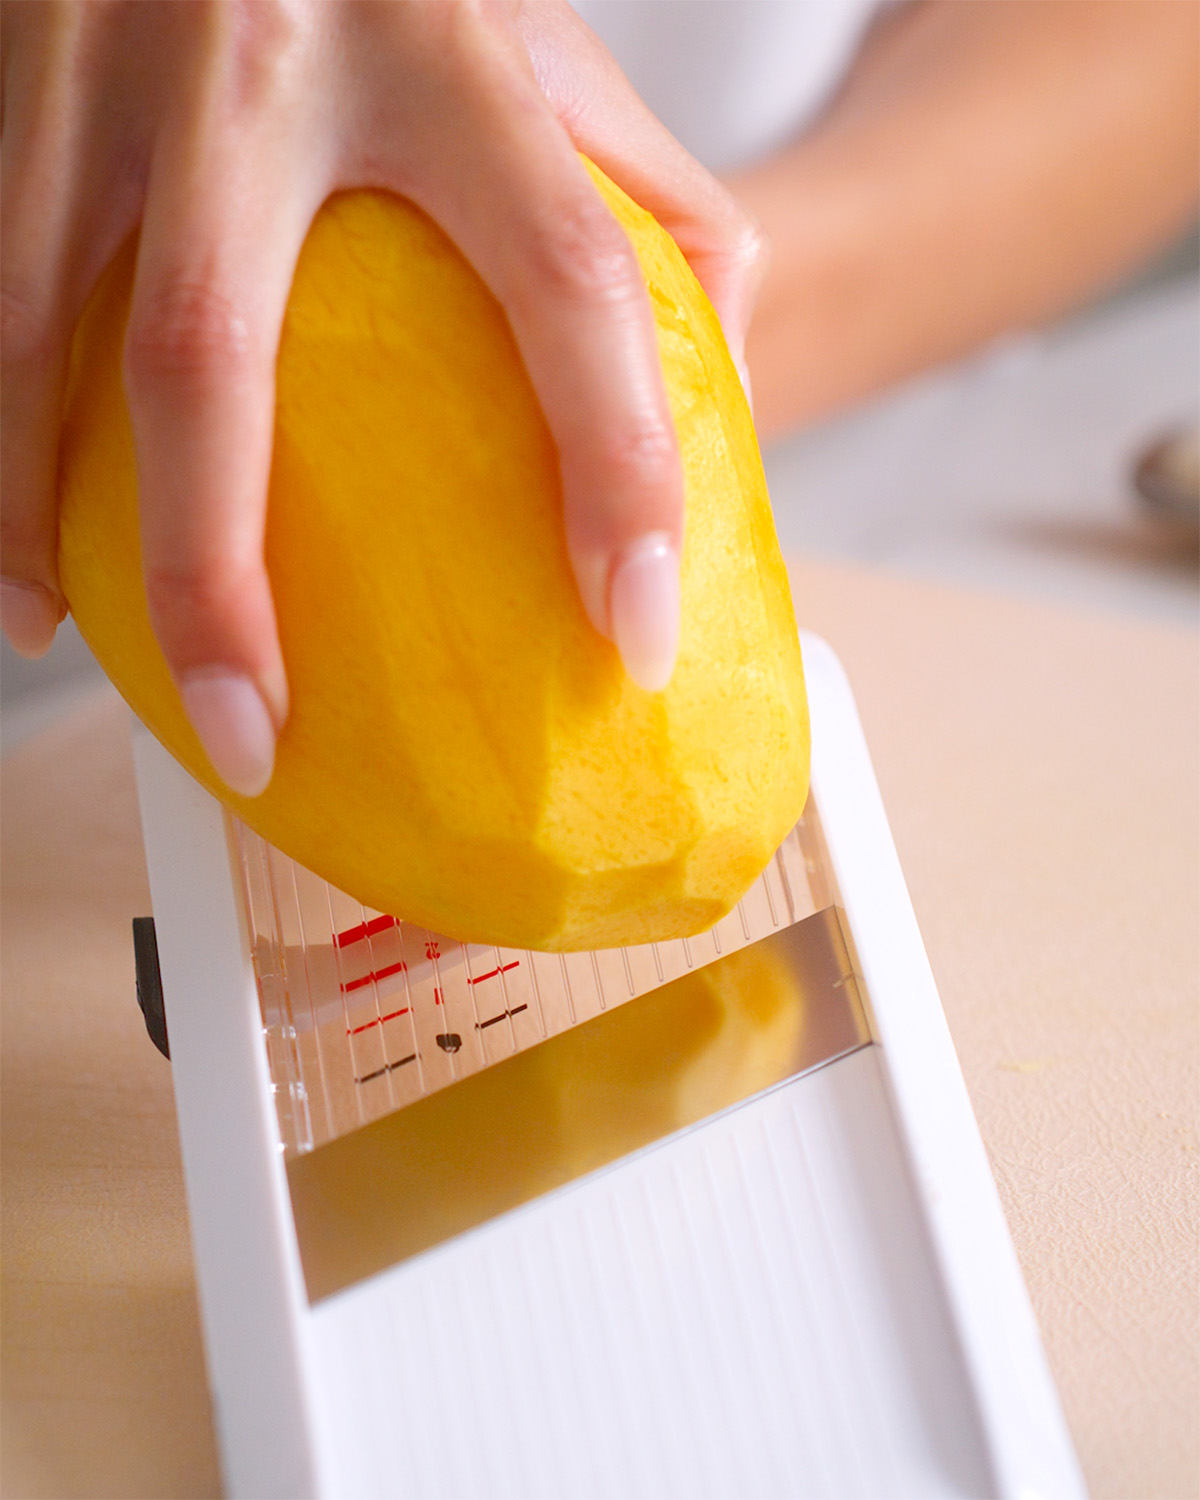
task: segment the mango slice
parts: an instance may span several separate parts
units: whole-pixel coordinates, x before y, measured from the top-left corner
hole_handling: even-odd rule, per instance
[[[630,237],[651,293],[666,384],[684,458],[687,501],[680,656],[672,681],[661,694],[637,688],[585,615],[568,566],[556,453],[502,310],[442,230],[410,203],[376,191],[333,197],[313,222],[295,276],[278,359],[277,414],[265,545],[293,704],[268,791],[253,800],[232,795],[216,778],[187,720],[150,626],[141,579],[135,459],[120,369],[135,249],[122,251],[93,296],[76,334],[60,458],[60,565],[63,588],[81,632],[133,710],[195,776],[265,838],[365,904],[460,939],[547,950],[604,947],[691,935],[719,920],[748,888],[799,816],[807,794],[809,726],[796,626],[749,410],[715,315],[678,249],[660,225],[589,164],[599,191]]]

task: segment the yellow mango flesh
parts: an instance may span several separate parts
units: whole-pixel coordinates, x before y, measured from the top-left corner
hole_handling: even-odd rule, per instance
[[[269,789],[255,800],[235,796],[217,780],[187,720],[150,626],[141,579],[135,459],[120,367],[133,270],[132,246],[113,264],[89,305],[76,336],[60,459],[60,572],[79,629],[137,715],[203,784],[274,845],[366,904],[460,939],[550,950],[604,947],[691,935],[716,922],[743,894],[801,813],[808,786],[808,721],[797,632],[750,415],[715,315],[671,238],[593,167],[597,187],[631,239],[651,294],[666,385],[683,455],[687,502],[679,660],[668,688],[652,695],[626,677],[615,649],[588,624],[568,566],[556,452],[501,308],[446,236],[413,205],[376,191],[334,197],[318,214],[300,255],[281,342],[265,549],[292,698]]]

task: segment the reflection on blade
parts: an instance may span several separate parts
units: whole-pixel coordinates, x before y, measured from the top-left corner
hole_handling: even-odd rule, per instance
[[[861,989],[838,908],[830,908],[532,1047],[288,1163],[293,1206],[310,1300],[317,1300],[766,1089],[865,1044],[869,1039]]]

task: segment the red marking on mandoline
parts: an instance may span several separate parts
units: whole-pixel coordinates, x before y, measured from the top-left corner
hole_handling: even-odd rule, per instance
[[[337,947],[342,948],[363,940],[383,931],[399,926],[399,919],[390,915],[382,915],[333,935]]]
[[[352,980],[342,982],[339,987],[344,994],[365,986],[373,981],[381,980],[394,974],[407,971],[407,964],[403,961],[368,973]]]
[[[367,1022],[353,1028],[347,1027],[347,1035],[351,1036],[356,1035],[383,1023],[409,1013],[410,1007],[406,1006],[381,1017],[377,1017]]]
[[[501,966],[490,971],[482,975],[467,979],[468,984],[475,985],[519,967],[519,960]]]

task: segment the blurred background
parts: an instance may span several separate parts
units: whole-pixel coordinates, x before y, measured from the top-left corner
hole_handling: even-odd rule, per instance
[[[784,552],[799,551],[883,566],[952,583],[1194,626],[1200,616],[1200,551],[1196,519],[1171,520],[1140,499],[1133,478],[1140,457],[1161,435],[1196,421],[1200,408],[1200,237],[1194,229],[1166,255],[1097,303],[1044,330],[1006,337],[961,363],[923,375],[856,409],[771,446],[764,457]],[[39,662],[24,661],[4,642],[0,650],[0,731],[7,751],[103,684],[103,676],[68,619],[49,654]]]
[[[1006,337],[961,364],[924,375],[864,407],[775,446],[765,457],[782,546],[885,565],[952,582],[1195,625],[1200,601],[1197,508],[1171,519],[1139,496],[1133,477],[1144,452],[1165,434],[1195,426],[1200,408],[1200,240],[1194,228],[1171,252],[1113,294],[1053,327]]]

